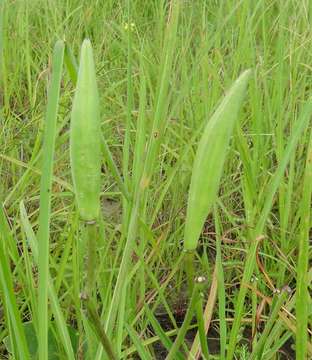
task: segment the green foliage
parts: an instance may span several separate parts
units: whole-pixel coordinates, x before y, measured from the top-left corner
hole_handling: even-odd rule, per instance
[[[52,347],[57,346],[56,358],[102,360],[111,356],[119,358],[190,358],[200,354],[209,359],[279,359],[282,352],[299,359],[312,358],[311,327],[311,243],[311,122],[312,6],[310,1],[165,1],[76,1],[0,1],[0,310],[0,358],[31,359],[36,351],[40,360],[55,355]],[[194,291],[194,276],[206,277],[209,290]],[[278,298],[277,291],[286,285],[292,288],[288,298]]]
[[[32,322],[23,322],[23,328],[25,335],[28,348],[31,359],[36,359],[38,356],[38,346],[37,333]],[[60,358],[59,350],[56,339],[52,331],[49,329],[48,336],[48,360],[56,360]],[[68,327],[68,329],[74,351],[76,352],[78,348],[78,336],[76,331],[72,328]],[[12,354],[12,345],[11,340],[9,335],[3,341],[5,345],[8,352]]]

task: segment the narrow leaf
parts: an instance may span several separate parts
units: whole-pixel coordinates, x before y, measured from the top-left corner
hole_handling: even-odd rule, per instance
[[[38,302],[39,324],[39,333],[38,337],[39,349],[39,359],[46,360],[48,357],[48,295],[49,249],[49,234],[51,206],[51,197],[54,153],[56,132],[56,123],[62,72],[64,53],[64,42],[58,41],[54,48],[52,67],[52,77],[49,89],[47,106],[45,130],[42,156],[43,160],[42,173],[40,189],[40,205],[39,220],[38,241],[39,245],[38,249],[39,259],[38,267],[39,271],[39,298]]]

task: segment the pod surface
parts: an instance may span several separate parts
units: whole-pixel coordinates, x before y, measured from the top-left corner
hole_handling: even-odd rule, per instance
[[[194,162],[189,192],[184,239],[184,246],[185,250],[194,250],[197,246],[198,240],[205,221],[216,199],[225,160],[227,148],[237,119],[239,110],[243,101],[251,71],[247,70],[236,80],[208,122],[199,143]]]
[[[95,68],[92,48],[90,40],[84,40],[82,45],[81,52],[77,84],[74,97],[71,115],[70,142],[70,153],[71,167],[74,189],[79,212],[81,219],[85,221],[93,221],[98,217],[100,209],[101,169],[101,143],[99,101],[98,91],[96,81]]]

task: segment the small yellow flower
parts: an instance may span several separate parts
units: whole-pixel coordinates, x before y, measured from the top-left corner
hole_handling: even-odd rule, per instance
[[[124,26],[124,30],[126,31],[131,30],[129,31],[134,31],[135,29],[135,24],[136,23],[132,22],[129,24],[130,23],[125,23]]]

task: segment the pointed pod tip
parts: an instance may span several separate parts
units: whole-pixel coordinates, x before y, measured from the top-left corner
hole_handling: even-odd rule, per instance
[[[84,39],[82,44],[82,48],[91,48],[92,46],[91,42],[89,38],[85,38],[87,39]]]
[[[65,44],[63,40],[59,39],[60,40],[57,40],[54,46],[55,49],[63,49],[65,46]]]
[[[245,77],[249,78],[253,72],[253,69],[249,68],[251,69],[247,69],[243,71],[240,77]]]

